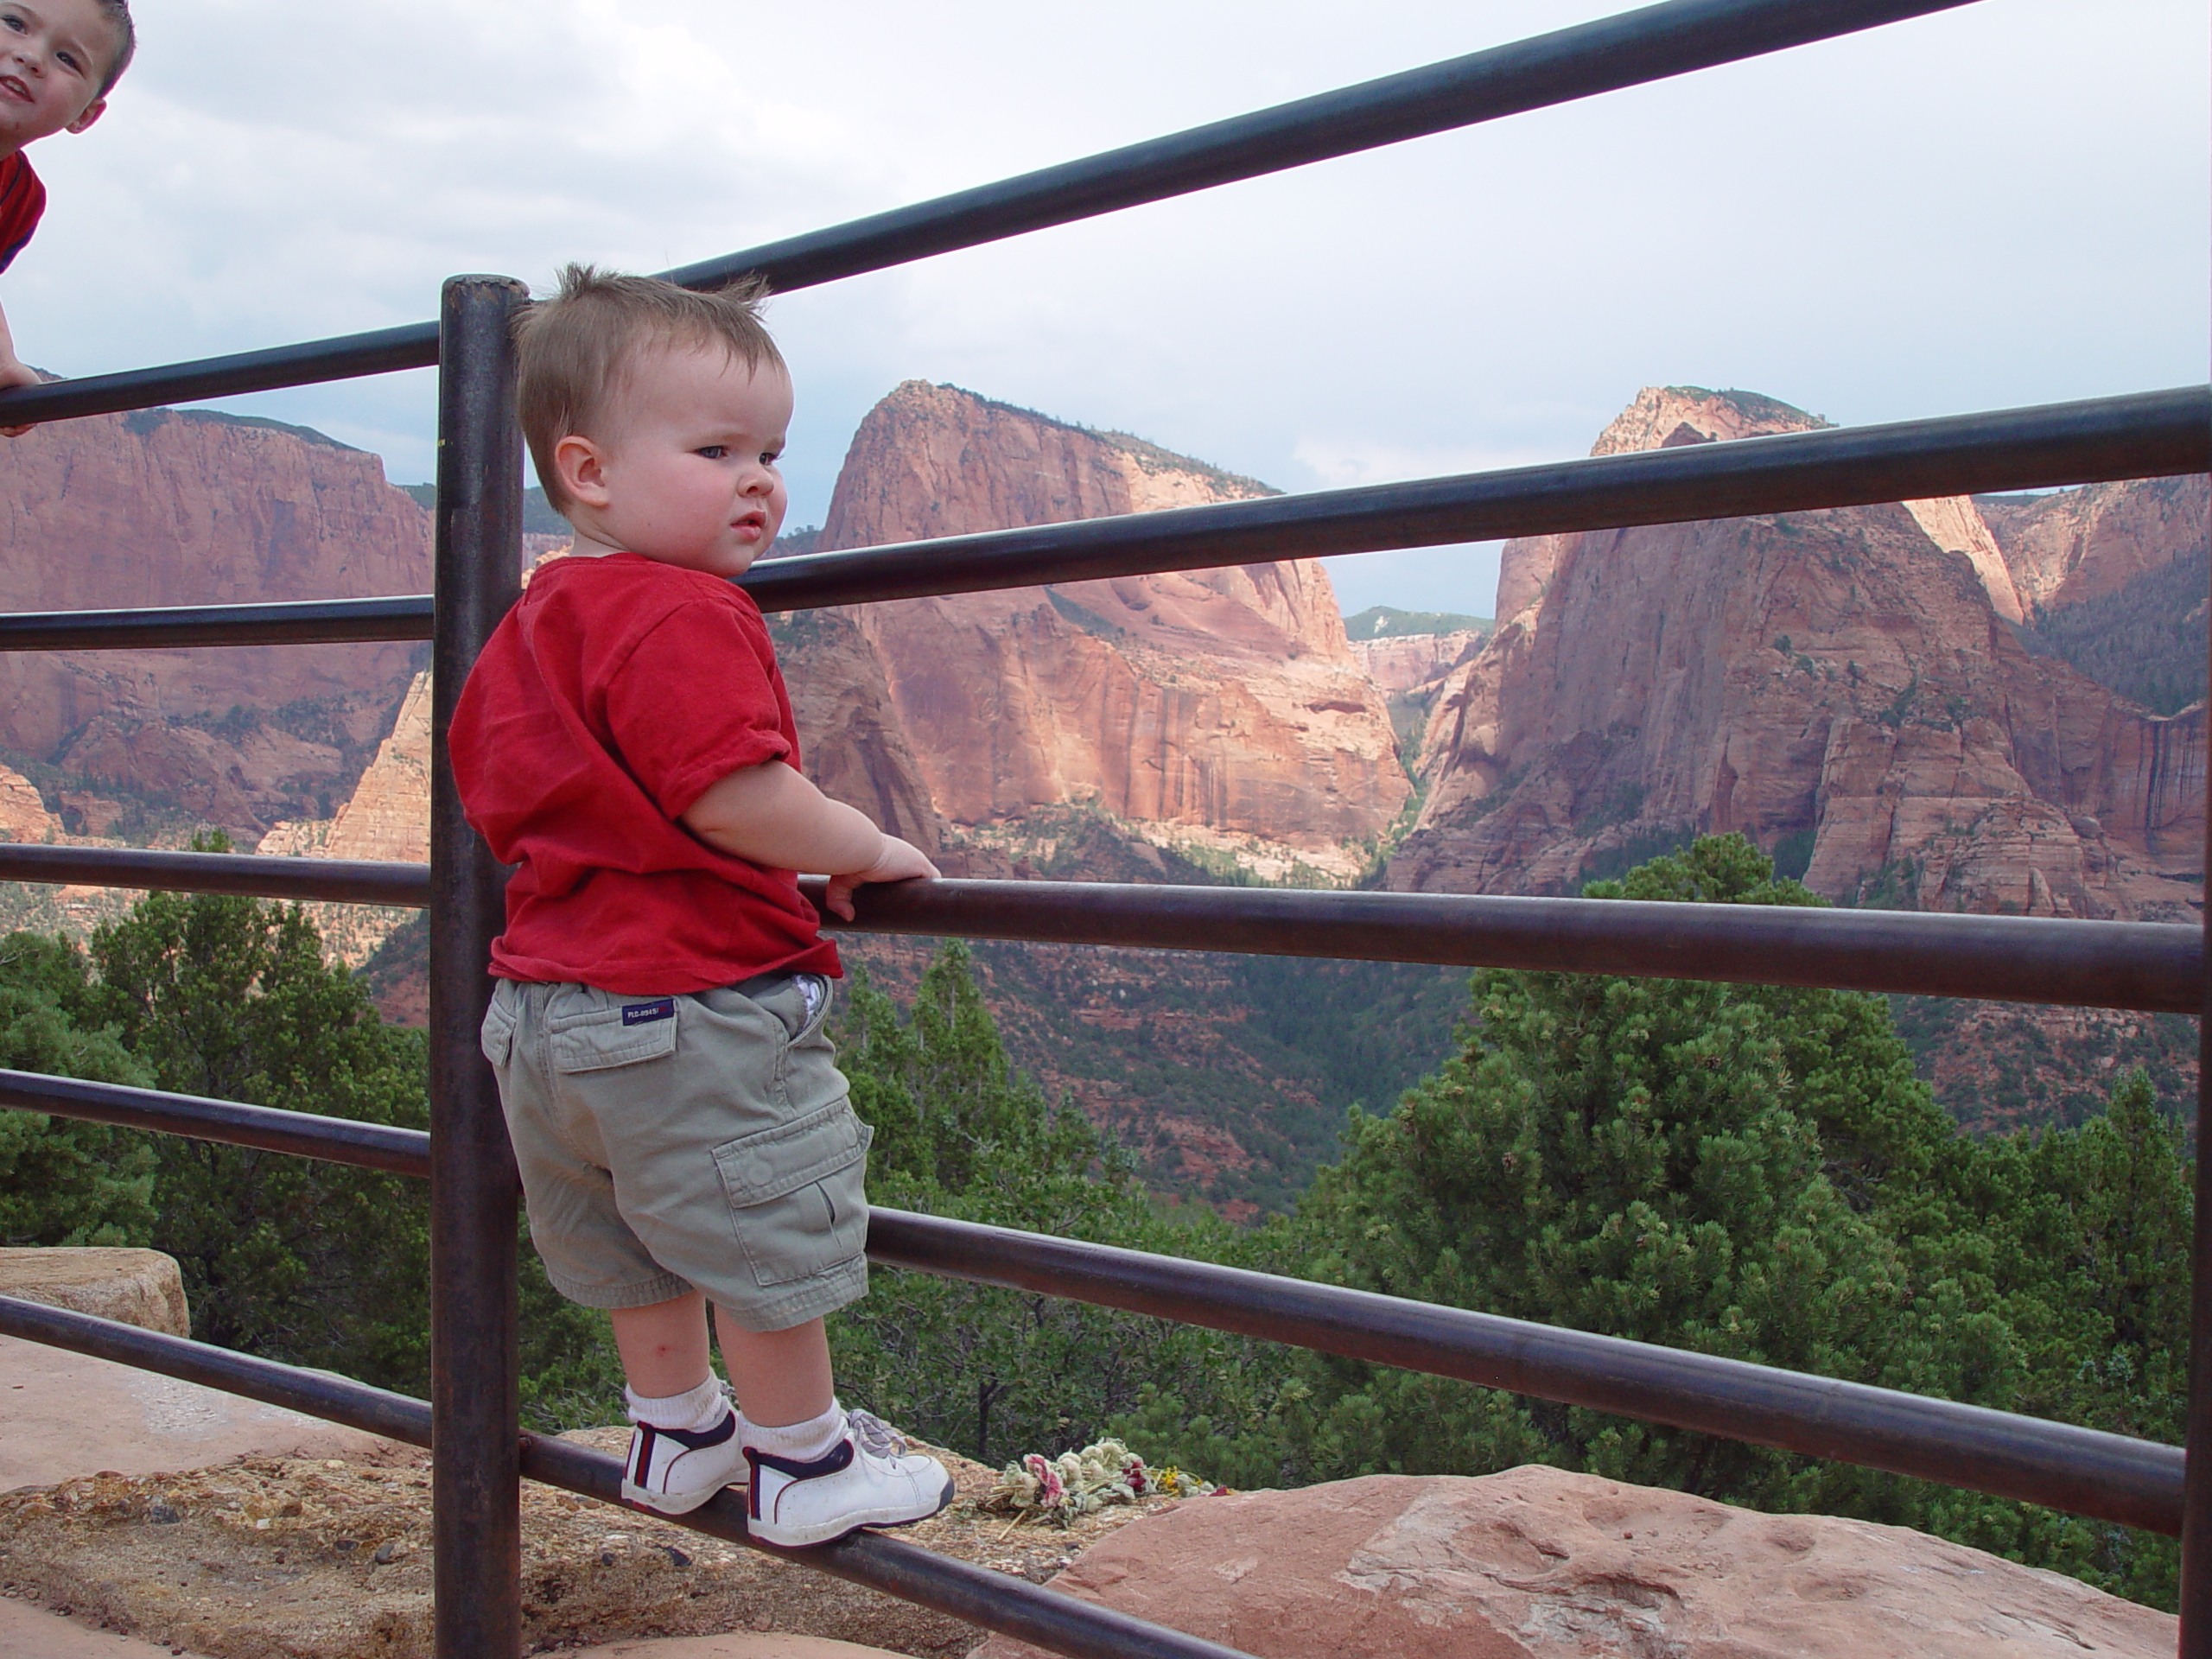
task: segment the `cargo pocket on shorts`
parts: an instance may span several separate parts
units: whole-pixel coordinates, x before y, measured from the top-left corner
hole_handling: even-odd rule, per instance
[[[857,1119],[848,1101],[842,1099],[796,1120],[747,1135],[715,1148],[713,1156],[732,1211],[736,1234],[757,1283],[766,1287],[804,1280],[851,1261],[864,1251],[868,1225],[864,1185],[865,1158],[874,1131]]]
[[[562,1073],[580,1073],[628,1065],[669,1056],[676,1051],[677,1034],[677,998],[657,998],[624,1003],[608,1002],[579,1014],[556,1015],[548,1020],[548,1051],[552,1069]]]

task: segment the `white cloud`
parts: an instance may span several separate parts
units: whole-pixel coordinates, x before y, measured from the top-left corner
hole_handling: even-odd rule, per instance
[[[784,298],[774,315],[801,378],[792,469],[798,516],[819,517],[852,425],[892,384],[921,375],[1159,442],[1288,487],[1577,454],[1640,385],[1673,381],[1752,387],[1854,423],[2201,381],[2207,353],[2206,17],[2197,0],[2005,0],[1283,175]],[[653,270],[1604,14],[1597,0],[1497,0],[1480,8],[1407,0],[1346,17],[1318,0],[1129,0],[1109,11],[992,0],[770,7],[720,0],[139,0],[143,54],[99,127],[35,151],[54,195],[48,226],[0,289],[31,359],[76,374],[426,318],[448,272],[504,269],[540,283],[570,257]],[[379,448],[401,479],[427,474],[431,394],[426,375],[276,394],[243,404]]]

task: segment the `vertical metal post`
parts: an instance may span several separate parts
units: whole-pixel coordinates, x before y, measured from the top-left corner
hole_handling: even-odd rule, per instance
[[[2196,1141],[2194,1234],[2190,1268],[2192,1324],[2186,1439],[2178,1651],[2182,1659],[2212,1659],[2212,976],[2208,976],[2205,1004],[2200,1024],[2200,1079]],[[2207,859],[2202,868],[2208,898],[2212,898],[2212,743],[2207,743]],[[2212,942],[2212,903],[2205,910],[2208,942]]]
[[[442,290],[435,575],[430,935],[431,1260],[435,1654],[437,1659],[511,1659],[521,1652],[518,1402],[516,1268],[517,1175],[493,1076],[480,1052],[477,1029],[488,998],[487,948],[502,925],[504,872],[465,822],[448,767],[446,733],[467,672],[518,592],[521,516],[521,447],[515,414],[511,322],[527,290],[512,278],[471,275],[451,279]]]

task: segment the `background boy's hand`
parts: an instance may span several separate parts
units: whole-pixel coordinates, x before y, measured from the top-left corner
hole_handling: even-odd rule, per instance
[[[35,386],[44,384],[44,378],[37,370],[8,354],[0,354],[0,389],[24,386]],[[20,435],[32,429],[35,423],[11,426],[0,426],[0,435],[10,437]]]
[[[853,893],[859,884],[938,877],[942,873],[923,853],[905,840],[886,833],[882,838],[882,852],[876,863],[865,871],[831,876],[825,901],[831,912],[845,920],[854,919]]]

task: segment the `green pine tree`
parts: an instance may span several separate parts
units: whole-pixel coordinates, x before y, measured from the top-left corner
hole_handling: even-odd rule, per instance
[[[426,1049],[421,1033],[384,1024],[352,976],[324,963],[319,935],[300,910],[226,896],[151,894],[124,920],[96,932],[91,953],[98,977],[83,991],[78,1023],[111,1028],[161,1089],[416,1128],[428,1124]],[[180,1259],[199,1338],[419,1393],[427,1384],[427,1193],[422,1182],[353,1167],[164,1135],[156,1138],[155,1243]]]
[[[0,1110],[0,1242],[11,1246],[140,1245],[148,1243],[153,1223],[154,1154],[145,1137],[124,1129],[38,1113]],[[0,943],[0,1068],[143,1086],[149,1077],[109,1031],[79,1029],[70,1013],[86,994],[87,966],[82,953],[65,940],[16,931]]]

